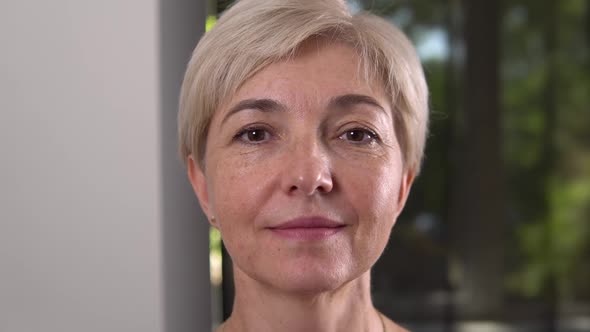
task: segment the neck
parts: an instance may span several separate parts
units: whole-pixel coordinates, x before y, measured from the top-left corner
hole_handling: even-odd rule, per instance
[[[245,274],[234,265],[234,272],[236,295],[232,315],[224,325],[223,332],[252,331],[262,332],[279,331],[293,332],[312,331],[325,332],[348,331],[382,332],[381,318],[372,303],[370,293],[370,271],[334,290],[313,294],[295,294],[282,292],[267,285],[263,285]]]

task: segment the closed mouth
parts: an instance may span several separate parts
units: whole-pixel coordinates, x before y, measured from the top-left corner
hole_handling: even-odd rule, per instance
[[[345,224],[321,217],[307,217],[303,218],[297,218],[269,228],[277,230],[296,229],[308,229],[321,228],[326,229],[341,228],[346,226]]]
[[[284,238],[298,240],[322,240],[327,238],[340,232],[347,225],[332,220],[320,217],[312,217],[310,218],[297,218],[273,227],[268,228],[275,234]]]

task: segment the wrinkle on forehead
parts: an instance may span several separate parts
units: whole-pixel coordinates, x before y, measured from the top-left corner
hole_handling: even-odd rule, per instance
[[[330,99],[334,96],[360,92],[368,95],[384,97],[384,90],[381,84],[374,81],[368,82],[359,70],[361,60],[355,49],[343,43],[322,44],[315,41],[310,41],[301,47],[294,57],[272,64],[264,68],[244,83],[237,91],[229,105],[247,97],[267,98],[274,99],[286,105],[297,113],[312,110],[318,107],[326,107]],[[320,54],[327,48],[331,49],[327,52],[338,52],[343,55],[337,59],[342,62],[341,71],[335,72],[330,62],[334,59],[322,59]],[[390,107],[390,102],[384,98],[377,98],[383,103]],[[293,78],[293,73],[297,74]]]

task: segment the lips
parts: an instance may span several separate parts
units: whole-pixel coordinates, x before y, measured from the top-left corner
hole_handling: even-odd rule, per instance
[[[274,234],[285,238],[301,240],[320,240],[328,238],[340,232],[346,225],[342,223],[321,217],[311,217],[307,218],[297,218],[269,228]]]

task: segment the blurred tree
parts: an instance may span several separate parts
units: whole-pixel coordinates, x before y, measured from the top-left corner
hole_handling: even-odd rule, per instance
[[[590,156],[588,134],[590,126],[588,105],[590,98],[588,32],[582,28],[589,17],[589,1],[571,0],[563,1],[545,0],[541,1],[512,1],[507,9],[504,38],[508,40],[504,73],[507,88],[504,92],[504,105],[508,111],[505,124],[505,157],[510,171],[511,187],[511,220],[516,223],[516,249],[520,254],[512,260],[511,275],[508,285],[511,292],[532,299],[544,299],[550,302],[590,299],[590,264],[580,264],[590,261],[589,249],[590,191]]]
[[[499,316],[502,305],[502,288],[504,237],[504,199],[503,194],[504,174],[501,156],[501,125],[499,64],[500,58],[500,6],[498,1],[474,0],[465,0],[463,4],[465,20],[464,33],[466,51],[465,66],[464,98],[462,139],[457,143],[461,152],[457,157],[456,174],[453,178],[455,190],[451,202],[451,242],[463,276],[458,290],[460,296],[465,296],[465,302],[459,302],[461,312],[470,316],[481,317]]]

